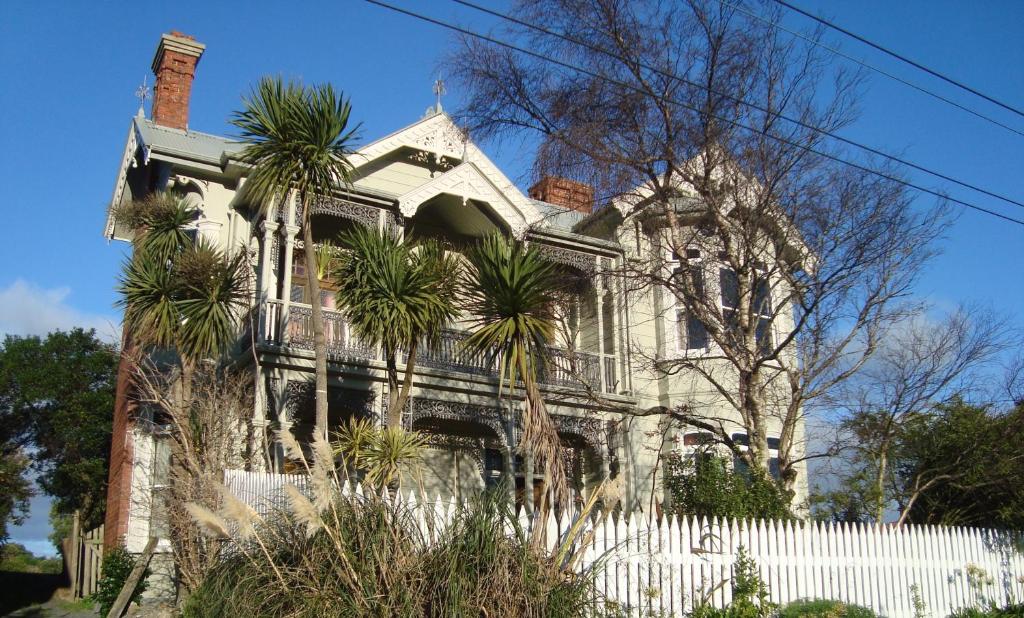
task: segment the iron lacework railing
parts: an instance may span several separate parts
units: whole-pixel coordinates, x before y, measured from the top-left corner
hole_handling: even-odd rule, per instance
[[[615,392],[616,356],[569,350],[548,346],[546,362],[539,372],[538,379],[541,384],[572,389],[588,388],[598,392]],[[418,367],[431,368],[454,372],[497,378],[500,362],[483,353],[467,350],[463,343],[470,334],[466,331],[444,329],[434,344],[420,348],[416,362]],[[288,308],[288,319],[283,320],[284,303],[278,299],[264,302],[261,323],[264,341],[269,344],[301,350],[313,350],[312,308],[307,304],[291,303]],[[335,360],[352,359],[375,360],[380,358],[379,350],[362,342],[353,334],[342,312],[323,309],[325,335],[329,357]],[[403,354],[400,362],[405,362],[408,358]]]

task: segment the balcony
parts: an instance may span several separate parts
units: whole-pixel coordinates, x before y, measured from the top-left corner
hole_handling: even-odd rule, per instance
[[[547,360],[538,377],[541,384],[569,389],[611,393],[616,393],[616,357],[612,354],[600,354],[547,347]],[[285,304],[279,300],[271,300],[264,303],[260,318],[262,342],[288,350],[313,351],[312,309],[308,304],[289,303],[287,320],[282,319]],[[497,379],[500,359],[490,362],[488,355],[467,351],[462,343],[470,334],[464,331],[446,329],[441,334],[438,343],[421,350],[417,356],[417,367],[430,368]],[[355,360],[370,361],[381,360],[379,350],[360,341],[351,331],[342,313],[324,309],[323,314],[329,360],[341,362]],[[401,363],[406,360],[402,354]]]

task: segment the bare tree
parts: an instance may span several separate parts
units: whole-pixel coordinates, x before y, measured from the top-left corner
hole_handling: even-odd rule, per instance
[[[185,507],[189,504],[198,504],[217,511],[221,500],[220,488],[225,470],[231,468],[245,469],[250,456],[246,451],[252,429],[250,422],[253,403],[253,386],[250,372],[219,369],[214,363],[203,363],[195,371],[187,400],[182,401],[179,394],[180,383],[176,372],[160,368],[144,358],[132,360],[135,367],[133,381],[136,398],[142,408],[150,413],[156,427],[155,436],[169,446],[166,460],[158,460],[155,474],[163,478],[154,478],[153,521],[170,540],[178,573],[187,590],[195,590],[221,557],[223,541],[204,535]]]
[[[768,472],[768,431],[779,431],[779,468],[786,487],[793,490],[803,452],[798,429],[807,410],[853,374],[872,356],[886,327],[915,310],[906,298],[946,221],[944,205],[915,205],[891,168],[880,175],[835,161],[839,153],[822,132],[840,130],[854,119],[861,77],[825,63],[814,46],[783,38],[776,28],[749,19],[720,2],[697,0],[622,3],[614,0],[521,0],[513,13],[522,21],[502,31],[502,36],[561,65],[466,36],[448,64],[469,95],[460,119],[480,138],[533,135],[539,143],[535,173],[567,176],[594,184],[598,195],[610,196],[609,213],[636,221],[634,257],[629,250],[617,273],[633,298],[654,293],[668,299],[698,351],[633,350],[633,356],[659,375],[689,377],[713,390],[721,405],[684,403],[667,412],[677,420],[711,432],[756,470]],[[734,443],[727,426],[739,421],[747,430],[749,449]]]
[[[1008,362],[1005,368],[1004,388],[1006,394],[1012,402],[1018,405],[1024,405],[1024,352],[1020,352]]]
[[[853,379],[847,382],[836,396],[836,403],[846,410],[844,425],[853,439],[849,447],[852,452],[853,474],[859,478],[869,512],[875,521],[883,521],[886,510],[895,498],[894,471],[891,466],[892,452],[909,426],[933,412],[936,405],[957,398],[965,398],[981,390],[981,374],[997,360],[997,356],[1012,345],[1013,334],[1005,320],[988,311],[973,307],[962,306],[938,322],[932,322],[921,316],[896,326],[886,334],[884,345]],[[935,473],[927,479],[933,483],[948,477],[949,472]],[[918,493],[927,489],[918,477]],[[949,469],[956,469],[960,463],[949,460]]]

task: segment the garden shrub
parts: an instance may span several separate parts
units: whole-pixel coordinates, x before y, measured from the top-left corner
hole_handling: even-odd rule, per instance
[[[716,608],[706,603],[697,603],[691,614],[691,618],[768,618],[774,615],[777,605],[770,602],[768,588],[758,574],[756,562],[747,556],[745,550],[741,547],[738,552],[733,568],[732,589],[732,602],[727,608]]]
[[[1024,618],[1024,603],[1020,604],[1012,604],[1002,607],[990,606],[984,609],[974,608],[966,608],[958,610],[950,615],[949,618]]]
[[[106,616],[116,600],[136,563],[136,559],[122,545],[109,550],[104,553],[101,569],[103,575],[97,583],[97,590],[92,597],[93,601],[100,605],[100,616]],[[145,590],[147,586],[146,580],[151,571],[147,568],[142,578],[131,596],[130,602],[134,602]]]
[[[759,474],[733,469],[728,460],[723,457],[707,453],[684,457],[677,453],[672,453],[667,457],[664,487],[671,500],[670,511],[676,514],[710,518],[714,517],[734,519],[771,519],[780,520],[791,519],[788,497],[772,479]]]
[[[877,618],[877,614],[870,609],[855,605],[847,604],[841,601],[821,599],[813,600],[798,600],[787,605],[779,611],[778,618]]]

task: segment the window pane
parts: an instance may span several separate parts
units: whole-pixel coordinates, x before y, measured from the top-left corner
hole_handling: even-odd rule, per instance
[[[774,450],[778,450],[780,445],[780,439],[776,438],[768,437],[767,442],[768,448]]]
[[[330,290],[321,290],[320,294],[321,302],[321,307],[328,309],[335,309],[335,292]]]
[[[757,340],[759,345],[759,351],[762,353],[766,353],[770,352],[773,346],[772,341],[770,320],[766,318],[760,318],[758,322],[756,333]]]
[[[743,475],[745,477],[749,479],[750,477],[750,469],[745,460],[738,456],[734,456],[734,472],[739,475]]]
[[[306,301],[305,296],[305,290],[304,286],[298,285],[292,285],[290,293],[290,298],[291,302],[302,303]]]
[[[697,263],[689,266],[689,271],[694,283],[695,296],[701,298],[705,297],[704,272]]]
[[[688,314],[686,323],[687,337],[687,349],[705,349],[708,345],[708,334],[704,325],[692,314]]]
[[[771,458],[769,461],[769,473],[773,479],[778,480],[781,478],[781,474],[779,460],[778,458]]]
[[[699,264],[693,264],[686,267],[678,267],[673,270],[673,284],[680,287],[687,285],[688,281],[684,278],[688,275],[692,278],[694,289],[694,295],[703,299],[705,295],[704,273]]]
[[[737,328],[736,322],[738,313],[734,310],[726,309],[723,312],[723,319],[725,323],[726,328],[734,334]]]
[[[749,439],[747,434],[743,433],[734,433],[731,437],[734,442],[739,445],[744,446],[749,446]]]
[[[684,435],[684,446],[693,446],[713,444],[714,442],[714,438],[711,433],[703,432],[692,432]]]
[[[771,315],[771,299],[769,281],[759,276],[756,282],[755,299],[755,304],[754,308],[757,313],[763,316]]]
[[[720,271],[720,281],[722,306],[727,308],[734,309],[738,307],[739,303],[739,289],[738,278],[735,272],[730,269],[722,268]]]

